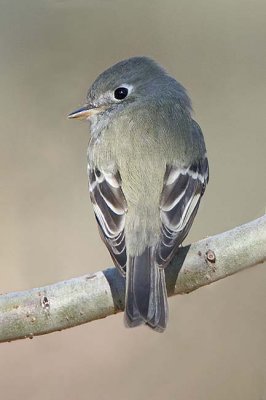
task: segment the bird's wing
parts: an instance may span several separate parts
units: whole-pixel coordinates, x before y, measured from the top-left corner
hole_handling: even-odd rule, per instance
[[[125,223],[125,216],[127,209],[126,199],[125,198],[121,186],[121,178],[118,170],[114,173],[101,171],[95,167],[89,169],[89,186],[90,194],[94,209],[97,221],[99,225],[101,236],[107,247],[112,257],[114,262],[124,276],[125,274],[127,257],[126,252],[124,229]]]
[[[167,165],[165,174],[163,187],[160,204],[161,232],[161,239],[157,247],[156,261],[159,266],[167,265],[176,249],[182,242],[188,233],[199,206],[200,200],[204,192],[209,176],[208,161],[206,156],[192,164],[185,167],[179,167],[172,165]]]

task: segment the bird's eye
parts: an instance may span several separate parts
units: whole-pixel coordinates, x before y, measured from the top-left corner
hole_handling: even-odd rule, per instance
[[[114,92],[114,95],[115,99],[120,100],[122,100],[127,97],[128,93],[128,89],[125,87],[121,87],[117,88]]]

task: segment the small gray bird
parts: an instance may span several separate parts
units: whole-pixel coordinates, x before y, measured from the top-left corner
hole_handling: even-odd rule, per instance
[[[191,102],[183,86],[170,76],[154,61],[146,57],[135,57],[120,62],[109,68],[99,76],[89,89],[85,106],[70,114],[68,118],[87,119],[90,123],[91,138],[88,149],[88,171],[90,195],[102,238],[108,249],[117,268],[126,279],[125,324],[131,328],[144,323],[158,332],[163,332],[166,327],[168,318],[167,294],[164,269],[169,263],[190,229],[208,180],[208,164],[204,140],[200,127],[191,117]]]

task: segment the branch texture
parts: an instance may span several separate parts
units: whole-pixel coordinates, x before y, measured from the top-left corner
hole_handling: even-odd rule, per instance
[[[0,295],[0,342],[4,342],[41,335],[75,326],[109,316],[123,310],[125,293],[125,280],[114,267],[102,271],[39,288]],[[244,269],[266,261],[266,214],[263,217],[224,233],[216,235],[179,249],[178,253],[166,270],[166,282],[169,296],[177,294],[188,293],[200,287],[211,283]]]

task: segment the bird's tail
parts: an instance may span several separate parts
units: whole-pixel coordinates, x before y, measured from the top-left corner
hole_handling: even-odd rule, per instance
[[[126,327],[134,327],[144,323],[153,329],[159,332],[163,332],[165,330],[168,318],[168,308],[164,269],[160,268],[155,264],[153,248],[147,247],[140,256],[128,257],[126,277],[127,285],[126,291],[125,320]]]

